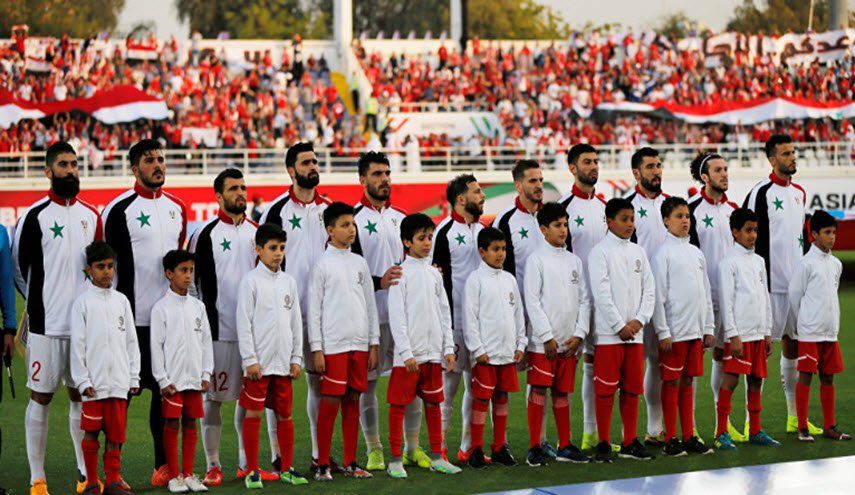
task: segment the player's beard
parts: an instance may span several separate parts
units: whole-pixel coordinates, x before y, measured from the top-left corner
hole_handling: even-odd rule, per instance
[[[68,199],[75,197],[79,193],[80,187],[79,178],[73,175],[67,175],[66,177],[60,178],[53,176],[51,180],[51,190],[58,196]]]
[[[141,174],[139,176],[140,181],[144,187],[150,190],[155,190],[162,187],[165,182],[165,173],[160,173],[157,179],[154,173],[149,178]]]
[[[660,178],[659,183],[654,185],[652,181],[648,181],[645,177],[640,177],[639,182],[640,184],[645,190],[658,195],[661,191],[661,180]]]
[[[593,173],[586,175],[579,172],[577,175],[577,179],[579,182],[588,186],[595,186],[598,180],[598,175],[594,175]]]
[[[313,189],[318,186],[319,182],[319,174],[316,172],[310,172],[310,175],[303,176],[295,172],[295,180],[298,186],[304,189]]]
[[[390,197],[391,191],[391,186],[387,185],[385,192],[379,187],[374,187],[369,184],[366,188],[367,195],[374,199],[378,201],[388,201]]]
[[[483,213],[483,203],[479,203],[471,202],[467,201],[464,207],[464,209],[467,213],[471,215],[476,219],[480,217]]]
[[[709,187],[718,194],[723,194],[727,191],[728,187],[717,184],[713,182],[710,182]]]
[[[246,208],[246,202],[244,199],[242,206],[239,201],[232,202],[224,201],[223,207],[226,212],[233,215],[240,215],[245,214]]]

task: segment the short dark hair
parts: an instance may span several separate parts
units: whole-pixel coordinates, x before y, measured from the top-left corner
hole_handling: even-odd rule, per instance
[[[431,230],[435,229],[435,224],[430,217],[422,213],[415,213],[407,216],[403,219],[400,225],[400,236],[402,241],[412,241],[415,235],[424,230]]]
[[[641,165],[645,157],[658,157],[659,155],[658,151],[650,147],[642,147],[633,154],[631,158],[631,169],[638,169]]]
[[[389,160],[385,153],[374,151],[368,151],[360,156],[358,163],[358,176],[365,176],[367,173],[371,163],[383,164],[387,166],[391,166]]]
[[[477,248],[487,250],[492,243],[496,241],[506,241],[507,239],[502,231],[494,227],[484,227],[479,233],[477,239]]]
[[[606,203],[605,212],[607,219],[615,219],[620,211],[628,209],[634,211],[634,208],[631,202],[624,198],[612,198]]]
[[[468,190],[468,185],[472,182],[477,182],[476,177],[472,174],[461,174],[449,181],[446,190],[446,197],[452,208],[455,203],[458,196],[465,194]]]
[[[323,215],[324,226],[327,227],[334,226],[339,217],[346,215],[354,215],[354,209],[352,206],[342,202],[333,202],[324,210]]]
[[[298,142],[289,148],[286,153],[285,162],[286,168],[294,168],[296,165],[297,157],[299,153],[306,152],[314,152],[313,144],[310,142]]]
[[[104,260],[111,259],[115,259],[115,253],[111,246],[104,241],[96,240],[87,246],[85,250],[86,264],[91,266],[93,263]]]
[[[187,250],[179,249],[168,251],[162,261],[164,270],[169,271],[174,271],[177,267],[180,264],[187,261],[191,261],[195,263],[195,255]]]
[[[282,227],[276,224],[268,222],[258,227],[255,234],[255,242],[256,246],[263,248],[269,241],[274,240],[282,242],[287,242],[287,234],[282,228]]]
[[[45,155],[45,165],[48,169],[55,163],[59,154],[66,153],[71,153],[77,155],[75,150],[68,142],[60,141],[49,146]]]
[[[703,152],[694,157],[690,165],[690,171],[693,178],[697,181],[703,183],[701,175],[709,173],[709,161],[716,159],[723,159],[725,158],[716,153],[709,153]]]
[[[825,210],[816,210],[810,218],[810,232],[820,232],[823,228],[832,227],[837,227],[838,225],[835,218]]]
[[[223,193],[224,189],[225,180],[228,178],[237,179],[241,179],[244,177],[242,172],[236,168],[226,168],[217,175],[214,181],[214,193]]]
[[[537,214],[537,219],[538,225],[548,227],[553,222],[563,218],[569,218],[566,208],[557,202],[548,202],[543,204],[543,205]]]
[[[149,152],[163,149],[163,147],[159,141],[151,139],[142,139],[131,147],[129,150],[129,159],[131,166],[138,166],[142,157]]]
[[[747,221],[758,222],[758,217],[751,209],[745,208],[736,208],[731,214],[729,224],[731,230],[741,230]]]
[[[794,143],[791,136],[786,134],[774,134],[766,141],[765,146],[765,151],[767,158],[775,155],[776,151],[776,147],[780,144]]]
[[[572,164],[576,164],[581,154],[588,153],[597,153],[596,149],[592,145],[584,143],[580,143],[575,145],[569,149],[567,153],[567,157],[568,163]]]
[[[662,204],[660,208],[661,215],[663,219],[670,216],[672,212],[680,206],[684,206],[688,207],[688,203],[684,198],[676,196],[670,196],[665,199]]]
[[[513,167],[512,171],[512,175],[514,182],[522,181],[525,176],[525,172],[530,169],[540,168],[540,164],[535,160],[526,159],[522,159],[517,161]]]

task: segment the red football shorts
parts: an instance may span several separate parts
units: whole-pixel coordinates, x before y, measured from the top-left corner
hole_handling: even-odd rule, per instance
[[[483,400],[488,400],[492,398],[495,392],[515,392],[519,391],[516,364],[514,363],[500,365],[482,364],[476,364],[472,370],[472,393],[475,398]]]
[[[179,392],[169,397],[162,396],[162,414],[164,418],[176,418],[187,417],[196,419],[204,417],[204,413],[202,397],[202,392],[197,390],[188,390]]]
[[[259,411],[269,407],[278,415],[282,417],[290,417],[292,409],[292,378],[279,375],[262,376],[259,380],[254,381],[244,377],[239,401],[239,405],[248,410]]]
[[[419,372],[408,372],[406,368],[401,366],[396,366],[392,369],[387,392],[387,402],[394,405],[405,406],[411,403],[417,395],[422,398],[425,403],[440,403],[444,400],[442,367],[441,363],[431,363],[419,363]]]
[[[767,365],[767,359],[764,340],[751,341],[742,343],[743,347],[742,357],[736,358],[731,355],[731,346],[730,342],[726,340],[724,346],[723,371],[728,373],[746,375],[750,375],[759,378],[765,378],[768,376]]]
[[[368,351],[351,351],[337,354],[325,354],[325,371],[321,377],[320,391],[322,395],[335,396],[343,396],[348,387],[363,393],[367,391],[368,373]]]
[[[828,375],[841,373],[844,369],[842,357],[838,341],[828,342],[806,342],[798,341],[798,355],[799,353],[797,368],[799,372]]]
[[[80,428],[85,431],[104,431],[107,441],[122,444],[126,442],[127,410],[127,400],[115,398],[109,398],[105,399],[88,401],[83,401]]]
[[[563,394],[574,392],[575,375],[577,360],[575,356],[567,357],[562,354],[557,355],[555,359],[549,360],[544,353],[529,352],[527,355],[528,366],[527,377],[527,383],[532,386],[546,387]]]
[[[622,391],[638,395],[643,394],[644,370],[644,355],[643,344],[612,344],[595,346],[594,363],[594,383],[596,395],[613,395],[619,387]]]
[[[682,376],[694,377],[703,376],[704,371],[703,354],[703,344],[701,339],[695,339],[686,341],[673,342],[671,351],[667,353],[659,352],[660,372],[662,381],[671,381],[679,379]]]

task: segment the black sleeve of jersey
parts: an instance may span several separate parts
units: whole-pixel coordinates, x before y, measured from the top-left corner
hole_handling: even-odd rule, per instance
[[[115,267],[117,279],[116,289],[127,297],[135,317],[135,305],[134,282],[135,278],[134,263],[134,257],[126,217],[126,208],[138,197],[133,194],[116,204],[110,211],[105,223],[105,240],[112,247],[116,254]]]
[[[695,246],[700,248],[699,237],[697,231],[697,221],[695,217],[695,211],[699,205],[703,198],[698,198],[696,201],[689,203],[690,219],[690,228],[689,233],[690,243]]]
[[[266,223],[272,223],[284,229],[281,213],[285,205],[290,199],[290,197],[286,197],[280,201],[275,203],[269,207],[269,210],[267,210]],[[285,270],[287,260],[287,256],[285,256],[281,264],[281,269]]]
[[[503,269],[516,277],[516,270],[514,249],[511,230],[509,224],[510,219],[514,213],[514,209],[512,209],[504,215],[500,220],[498,227],[504,234],[506,239],[506,258],[504,264]]]
[[[573,252],[572,241],[572,234],[569,228],[569,217],[568,219],[568,235],[566,241],[566,248],[568,252]],[[560,202],[560,203],[566,210],[574,198],[571,194],[568,198]]]
[[[450,256],[450,249],[448,239],[448,232],[454,222],[449,222],[437,233],[434,249],[432,264],[437,265],[441,270],[444,286],[453,318],[453,302],[452,298],[453,290],[452,267]]]
[[[364,259],[364,252],[360,242],[359,229],[357,225],[356,230],[356,234],[354,242],[351,246],[351,252],[358,255],[362,256]],[[375,292],[383,289],[382,288],[381,283],[382,277],[372,276],[372,280]],[[362,204],[355,209],[354,216],[359,213],[362,207]]]
[[[771,291],[770,258],[770,237],[767,195],[768,189],[772,186],[772,181],[761,187],[757,192],[755,202],[755,213],[758,219],[758,227],[757,238],[755,248],[755,253],[759,255],[764,259],[767,275],[767,288]],[[743,207],[748,208],[748,204],[750,196],[750,191],[744,202]]]
[[[218,224],[220,220],[215,220],[208,225],[200,232],[196,245],[195,279],[197,288],[201,294],[210,326],[212,340],[219,340],[219,320],[217,308],[218,291],[216,267],[213,255],[211,233],[214,227]]]
[[[805,213],[805,219],[804,224],[802,230],[802,240],[803,238],[802,247],[803,255],[807,254],[810,249],[811,244],[813,239],[810,236],[810,221],[811,215]]]
[[[42,204],[31,210],[24,221],[18,249],[18,263],[22,276],[27,278],[26,306],[31,330],[35,333],[43,333],[45,328],[45,306],[43,298],[43,290],[45,278],[44,265],[44,257],[42,247],[42,234],[38,218],[41,211],[48,206],[50,202],[46,201]],[[21,286],[18,290],[24,295]]]

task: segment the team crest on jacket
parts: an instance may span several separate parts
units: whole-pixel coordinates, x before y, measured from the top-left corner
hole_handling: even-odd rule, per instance
[[[89,224],[88,220],[82,220],[81,223],[82,229],[85,236],[88,236],[88,232]]]
[[[641,273],[641,268],[642,264],[640,259],[636,259],[635,262],[635,273]]]
[[[359,272],[357,278],[357,282],[361,287],[364,283],[364,274],[361,272]]]
[[[515,297],[513,292],[509,292],[509,303],[512,307],[513,306],[515,305]]]
[[[174,221],[176,219],[177,215],[175,210],[170,210],[169,213],[170,219]]]
[[[284,306],[287,310],[291,310],[292,308],[293,302],[289,293],[284,296]]]
[[[124,317],[120,315],[119,317],[118,315],[118,330],[124,332],[125,330],[125,326]]]
[[[574,269],[571,273],[571,283],[574,284],[578,284],[578,272],[575,270]]]
[[[200,332],[202,331],[202,323],[201,318],[197,317],[195,320],[195,322],[196,326],[195,331]]]

